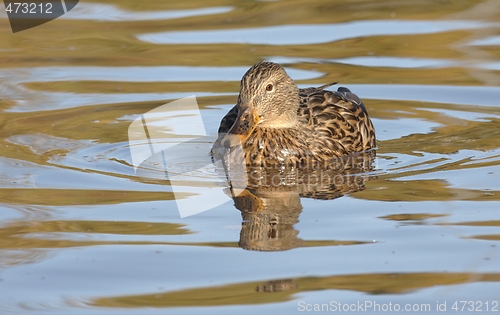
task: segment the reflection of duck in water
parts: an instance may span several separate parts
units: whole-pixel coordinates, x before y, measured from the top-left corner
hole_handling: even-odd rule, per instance
[[[243,221],[239,244],[243,249],[265,251],[275,251],[286,250],[302,246],[303,241],[297,237],[298,231],[293,227],[297,222],[302,209],[299,195],[295,192],[291,191],[281,191],[267,192],[252,190],[246,190],[238,196],[234,197],[235,207],[241,211]]]
[[[303,166],[310,161],[327,161],[331,159],[374,148],[376,144],[374,128],[368,116],[365,106],[357,96],[345,88],[339,88],[337,92],[324,90],[328,85],[317,88],[299,89],[281,66],[270,62],[260,62],[249,69],[242,78],[238,103],[222,119],[219,130],[219,136],[212,149],[213,156],[217,159],[222,157],[227,148],[232,148],[241,143],[244,151],[246,164],[260,165],[277,164],[291,164]]]
[[[334,199],[350,193],[365,189],[365,182],[376,176],[367,172],[371,170],[375,154],[374,150],[366,153],[357,154],[349,157],[351,166],[346,166],[343,170],[321,169],[302,171],[295,168],[274,170],[260,167],[249,167],[247,173],[248,183],[247,188],[236,196],[233,193],[237,190],[232,190],[235,207],[241,211],[243,221],[239,244],[243,249],[265,251],[279,251],[304,246],[304,241],[298,238],[298,231],[294,229],[294,225],[299,222],[299,216],[302,210],[301,197],[319,199]]]

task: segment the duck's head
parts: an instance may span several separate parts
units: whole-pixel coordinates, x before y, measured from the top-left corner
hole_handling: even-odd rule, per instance
[[[280,65],[270,62],[260,62],[253,66],[246,72],[241,81],[240,90],[237,104],[238,110],[238,116],[222,143],[227,148],[232,147],[245,142],[257,126],[268,128],[290,128],[295,126],[298,122],[297,113],[299,102],[298,88],[294,82]]]

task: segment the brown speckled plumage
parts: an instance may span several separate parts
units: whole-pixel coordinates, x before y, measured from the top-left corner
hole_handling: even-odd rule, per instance
[[[316,88],[299,89],[280,65],[269,62],[260,62],[249,69],[242,79],[238,103],[222,119],[219,130],[219,136],[212,149],[212,153],[215,159],[222,157],[227,150],[241,143],[247,164],[252,165],[286,164],[303,165],[312,161],[326,161],[339,157],[375,148],[376,144],[374,128],[364,105],[358,97],[346,88],[340,88],[336,91],[323,90],[333,83]]]

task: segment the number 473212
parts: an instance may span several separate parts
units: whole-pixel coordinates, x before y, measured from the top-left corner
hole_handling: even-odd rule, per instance
[[[23,13],[24,14],[37,14],[35,13],[42,14],[52,14],[52,3],[26,3],[22,2],[20,3],[9,3],[6,8],[6,12],[15,14]]]
[[[498,308],[499,302],[497,301],[486,302],[478,301],[467,301],[461,300],[463,301],[455,301],[452,306],[452,310],[457,311],[462,311],[460,312],[467,311],[485,311],[498,312]]]

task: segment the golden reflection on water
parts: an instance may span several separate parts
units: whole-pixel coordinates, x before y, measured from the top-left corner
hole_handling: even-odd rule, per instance
[[[191,306],[205,306],[274,303],[292,300],[294,294],[317,290],[350,290],[363,292],[374,295],[381,294],[402,294],[415,290],[437,286],[454,285],[475,282],[500,282],[500,274],[496,273],[485,274],[473,273],[415,273],[413,274],[367,274],[321,277],[308,277],[293,279],[295,285],[289,290],[267,294],[256,289],[262,284],[258,282],[244,283],[222,286],[144,295],[100,298],[90,301],[88,305],[110,307],[128,307],[132,308],[143,307],[168,307]]]
[[[237,250],[247,255],[265,255],[271,262],[279,253],[260,253],[246,249],[305,251],[312,249],[347,248],[373,249],[384,242],[374,242],[365,236],[385,228],[384,245],[404,247],[392,227],[411,227],[424,234],[436,228],[455,242],[443,243],[446,250],[461,252],[450,259],[464,261],[470,242],[476,247],[496,245],[500,239],[498,215],[493,210],[500,199],[498,169],[500,162],[500,101],[477,92],[472,101],[459,98],[473,87],[496,87],[500,84],[499,45],[472,45],[473,41],[497,35],[500,12],[498,0],[396,1],[234,1],[230,0],[184,1],[87,0],[78,5],[109,4],[138,15],[148,11],[186,10],[213,7],[233,7],[225,13],[181,18],[108,21],[58,19],[27,31],[12,34],[7,18],[0,18],[0,219],[0,250],[0,288],[24,279],[8,275],[19,266],[29,266],[20,273],[37,273],[39,263],[59,271],[57,257],[72,248],[89,249],[100,246],[132,245],[134,249],[153,245],[194,250],[222,251]],[[371,99],[358,92],[378,128],[378,165],[375,176],[363,182],[362,189],[331,188],[312,191],[271,192],[255,186],[234,199],[235,205],[224,208],[228,211],[241,211],[242,221],[232,222],[240,234],[211,239],[214,228],[222,235],[226,230],[218,225],[220,217],[207,221],[165,222],[171,219],[144,216],[141,221],[117,210],[115,219],[93,218],[86,211],[133,205],[136,214],[148,210],[150,203],[175,199],[171,191],[143,187],[168,187],[169,181],[136,177],[127,156],[127,130],[133,118],[159,106],[178,93],[210,93],[196,98],[205,114],[221,115],[207,120],[214,132],[225,110],[217,109],[235,103],[239,85],[236,79],[222,80],[199,76],[181,80],[142,79],[131,69],[126,78],[104,79],[97,74],[92,78],[51,80],[46,77],[72,68],[107,67],[99,70],[111,77],[118,68],[171,66],[227,68],[248,67],[262,59],[283,58],[285,68],[319,72],[313,78],[296,80],[299,84],[314,86],[338,80],[342,86],[391,85],[392,92],[378,93]],[[474,271],[469,265],[464,272],[432,272],[417,270],[413,272],[355,272],[344,275],[343,270],[331,270],[331,276],[315,277],[313,265],[303,277],[294,275],[273,284],[258,273],[250,274],[255,281],[219,279],[224,284],[185,289],[160,290],[154,285],[134,294],[115,293],[115,287],[97,296],[79,290],[79,269],[68,277],[74,291],[54,290],[54,295],[67,297],[67,304],[85,299],[88,307],[157,307],[214,306],[273,303],[297,299],[297,293],[325,290],[355,291],[370,294],[409,294],[439,286],[499,283],[499,273]],[[263,44],[155,44],[139,40],[138,35],[159,32],[246,29],[294,24],[331,24],[361,21],[435,21],[452,20],[479,22],[482,26],[421,34],[358,36],[314,44],[277,45]],[[355,207],[378,208],[367,227],[367,211],[351,222],[355,237],[335,234],[329,238],[316,237],[315,226],[308,226],[306,203],[317,196],[340,197],[348,193]],[[429,101],[437,96],[418,95],[417,99],[392,97],[403,85],[433,87],[438,98],[447,92],[445,101]],[[425,239],[413,255],[432,258],[432,245],[440,239]],[[405,260],[371,252],[365,257],[390,261],[395,271],[406,264]],[[336,215],[335,200],[314,203]],[[38,76],[28,75],[32,69],[57,68]],[[105,270],[84,270],[109,281]],[[397,203],[406,208],[385,212],[380,209]],[[470,211],[455,213],[457,203],[466,204]],[[430,62],[431,66],[413,66],[414,59]],[[486,260],[478,254],[478,261],[495,264],[495,254]],[[393,64],[383,65],[375,57],[388,57]],[[438,270],[448,270],[449,266],[432,261]],[[25,287],[42,290],[42,285],[29,282]],[[342,258],[348,263],[360,257],[352,254]],[[154,271],[163,282],[164,266]],[[188,239],[199,234],[208,235],[206,239]],[[185,192],[181,197],[190,199],[194,194]],[[274,285],[288,290],[264,289]],[[27,295],[28,304],[39,297]],[[207,272],[220,266],[207,265]],[[456,90],[439,90],[452,85]],[[66,211],[76,217],[64,218]],[[172,214],[170,207],[161,214]]]

